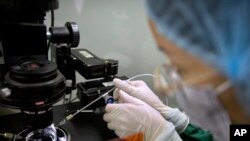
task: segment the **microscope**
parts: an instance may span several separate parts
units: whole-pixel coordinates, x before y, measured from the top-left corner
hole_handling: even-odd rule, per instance
[[[118,61],[110,59],[102,59],[85,49],[72,49],[79,45],[80,37],[78,25],[74,22],[67,22],[63,27],[54,27],[54,10],[58,8],[59,4],[58,0],[1,0],[0,3],[0,90],[0,105],[10,108],[20,109],[22,117],[22,123],[27,128],[19,133],[27,141],[41,141],[45,140],[58,141],[62,140],[69,141],[70,138],[66,130],[53,126],[53,105],[60,100],[66,95],[72,93],[72,90],[77,89],[77,96],[80,100],[82,106],[86,105],[105,92],[112,88],[112,80],[115,78],[118,71]],[[51,10],[51,26],[48,30],[44,22],[46,15]],[[101,100],[88,108],[93,109],[106,106],[105,100]],[[76,83],[76,71],[86,79],[91,80],[86,82]],[[49,61],[49,50],[51,50],[52,57]],[[127,79],[127,77],[123,76],[119,79]]]

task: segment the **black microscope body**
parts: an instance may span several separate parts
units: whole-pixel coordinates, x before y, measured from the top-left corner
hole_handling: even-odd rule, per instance
[[[2,61],[0,65],[0,105],[11,108],[20,109],[23,119],[24,126],[36,129],[44,128],[53,123],[53,104],[57,102],[65,96],[65,94],[70,94],[73,90],[77,89],[77,95],[82,105],[85,106],[103,93],[109,90],[113,87],[112,82],[118,72],[118,61],[110,59],[102,59],[85,49],[71,49],[78,46],[80,39],[79,28],[75,22],[67,22],[64,27],[54,27],[54,19],[53,11],[59,7],[58,0],[0,0],[0,57]],[[44,22],[47,11],[51,11],[52,23],[48,30]],[[76,71],[80,73],[85,79],[90,80],[86,82],[76,83]],[[106,102],[100,101],[90,108],[104,107]],[[48,49],[51,49],[52,56],[51,61],[49,61]],[[126,77],[118,77],[122,79],[126,79]]]

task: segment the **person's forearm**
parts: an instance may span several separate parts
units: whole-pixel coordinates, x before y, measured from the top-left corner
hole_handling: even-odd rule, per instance
[[[166,106],[162,104],[160,105],[156,105],[155,107],[161,114],[165,119],[173,123],[177,132],[180,134],[183,132],[188,125],[189,123],[189,118],[182,112],[178,109],[177,108],[173,108]]]
[[[187,128],[185,130],[180,136],[183,140],[201,141],[215,141],[212,134],[211,133],[211,132],[204,130],[192,124],[188,124]]]
[[[168,123],[168,127],[165,132],[164,132],[157,137],[155,141],[182,141],[182,140],[178,133],[176,132],[175,127],[171,122],[169,125]]]

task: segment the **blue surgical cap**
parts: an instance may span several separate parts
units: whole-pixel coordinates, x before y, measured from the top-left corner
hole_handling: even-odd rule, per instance
[[[194,55],[200,57],[200,58],[216,68],[228,77],[234,85],[237,90],[237,96],[249,114],[250,112],[250,79],[250,54],[250,0],[147,0],[147,5],[149,16],[155,23],[159,32],[167,38]]]

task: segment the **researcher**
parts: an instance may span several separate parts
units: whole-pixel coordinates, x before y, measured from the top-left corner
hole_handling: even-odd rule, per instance
[[[114,97],[118,99],[118,104],[110,104],[106,106],[106,113],[103,118],[108,124],[108,128],[112,129],[121,139],[126,140],[163,141],[193,140],[196,141],[225,141],[229,140],[229,126],[231,123],[238,124],[250,124],[250,84],[248,80],[250,76],[249,59],[250,61],[250,29],[248,24],[250,19],[249,11],[250,9],[250,1],[246,0],[237,1],[233,0],[229,1],[219,0],[199,1],[191,0],[187,1],[173,0],[146,0],[149,17],[149,25],[160,50],[165,53],[171,62],[163,68],[169,71],[169,68],[175,68],[175,73],[181,77],[177,86],[182,90],[175,90],[176,98],[180,105],[179,108],[172,108],[164,104],[143,81],[122,81],[118,79],[114,79],[114,83],[117,88],[114,92]],[[161,84],[157,86],[168,95],[170,91]]]

